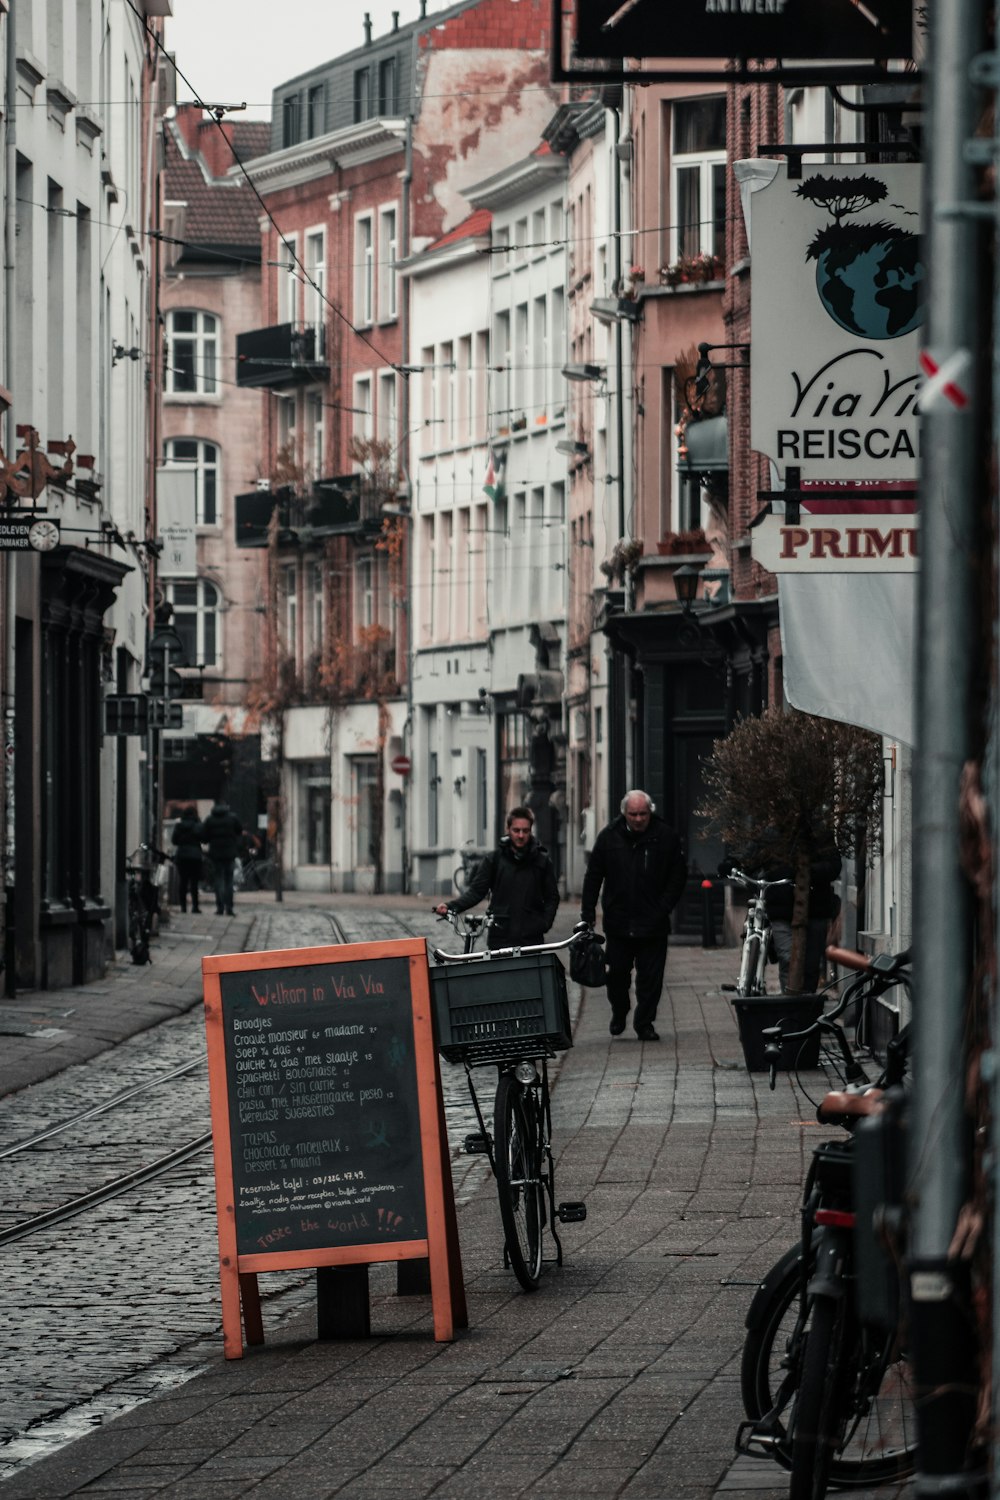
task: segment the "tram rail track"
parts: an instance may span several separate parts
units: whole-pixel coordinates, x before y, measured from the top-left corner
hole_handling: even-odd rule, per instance
[[[14,1243],[30,1235],[58,1225],[169,1173],[204,1152],[212,1144],[212,1132],[208,1131],[193,1138],[150,1162],[111,1179],[106,1183],[0,1230],[0,1247]],[[139,1096],[206,1066],[207,1058],[203,1055],[161,1074],[125,1089],[99,1104],[56,1123],[0,1150],[0,1160],[14,1158],[27,1153],[48,1141],[133,1100]],[[324,912],[323,916],[332,928],[336,943],[343,944],[345,940],[343,928],[334,913]],[[262,936],[268,935],[266,924]]]

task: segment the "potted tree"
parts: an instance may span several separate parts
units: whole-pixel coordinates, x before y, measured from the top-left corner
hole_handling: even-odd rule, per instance
[[[794,896],[791,921],[792,941],[787,994],[799,995],[803,987],[812,864],[832,845],[842,855],[875,854],[880,836],[883,777],[881,742],[877,736],[854,726],[794,711],[770,708],[757,718],[740,720],[726,738],[717,742],[703,769],[707,793],[697,812],[730,849],[764,866],[789,866],[794,872]]]

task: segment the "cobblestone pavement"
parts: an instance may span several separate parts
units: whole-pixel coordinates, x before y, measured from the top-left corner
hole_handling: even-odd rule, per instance
[[[768,1462],[734,1458],[743,1316],[757,1279],[796,1236],[795,1204],[816,1128],[811,1104],[787,1076],[774,1094],[743,1066],[734,1023],[718,984],[732,975],[732,953],[681,948],[671,951],[658,1045],[608,1037],[605,998],[588,991],[553,1097],[560,1195],[587,1199],[589,1220],[563,1229],[566,1264],[547,1268],[538,1293],[526,1298],[502,1264],[499,1214],[482,1159],[458,1157],[455,1168],[470,1325],[450,1346],[433,1343],[427,1298],[398,1298],[389,1268],[371,1268],[373,1339],[363,1342],[316,1342],[311,1279],[261,1277],[280,1289],[264,1309],[267,1344],[228,1364],[221,1355],[212,1181],[201,1162],[64,1227],[2,1249],[6,1316],[0,1338],[5,1374],[3,1500],[106,1493],[120,1497],[365,1497],[626,1497],[630,1500],[777,1500],[788,1493],[779,1470]],[[278,907],[242,900],[237,916],[165,933],[138,989],[113,976],[92,1009],[85,990],[0,1004],[0,1035],[12,1021],[28,1029],[0,1079],[0,1148],[145,1074],[161,1072],[202,1045],[199,1013],[201,953],[314,942],[323,918],[304,900]],[[34,1180],[23,1178],[12,1197],[53,1199],[94,1167],[162,1145],[178,1121],[192,1134],[206,1087],[199,1071],[144,1096],[145,1106],[97,1119],[61,1163],[55,1137]],[[349,940],[435,930],[423,904],[329,897]],[[93,1057],[127,1031],[137,1035],[79,1068],[65,1065]],[[456,1101],[452,1137],[468,1128]]]

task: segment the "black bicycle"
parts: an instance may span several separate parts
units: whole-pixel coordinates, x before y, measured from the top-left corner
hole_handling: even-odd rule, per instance
[[[562,1265],[562,1246],[554,1224],[584,1221],[587,1207],[579,1201],[556,1203],[548,1063],[557,1050],[572,1046],[565,995],[565,976],[556,954],[590,931],[582,926],[565,942],[475,952],[475,943],[493,923],[492,913],[476,916],[451,912],[438,919],[449,921],[463,941],[464,953],[454,954],[431,948],[441,968],[432,970],[440,1051],[450,1061],[462,1061],[480,1131],[465,1137],[465,1153],[487,1155],[495,1179],[505,1244],[504,1260],[526,1292],[536,1290],[543,1266],[545,1228],[552,1236],[557,1264]],[[492,1132],[488,1129],[473,1077],[473,1067],[497,1067]]]
[[[901,1184],[857,1173],[861,1121],[877,1119],[883,1137],[872,1156],[882,1165],[898,1156],[899,1128],[907,1054],[906,1027],[887,1045],[881,1073],[873,1084],[848,1041],[840,1018],[852,1015],[856,1037],[868,1030],[874,999],[896,985],[909,992],[909,952],[872,959],[831,948],[827,955],[862,972],[852,981],[833,1011],[803,1031],[791,1033],[785,1021],[765,1032],[772,1087],[781,1052],[819,1029],[844,1087],[826,1094],[817,1111],[820,1121],[845,1127],[849,1136],[816,1146],[802,1198],[802,1238],[766,1275],[748,1311],[741,1371],[742,1397],[747,1417],[737,1433],[737,1451],[773,1458],[790,1472],[789,1500],[822,1500],[829,1486],[860,1489],[907,1476],[915,1465],[916,1430],[906,1332],[890,1227]],[[862,1193],[867,1205],[867,1219],[858,1212]],[[885,1238],[881,1241],[872,1226],[876,1219]]]
[[[168,867],[171,857],[164,851],[146,844],[140,844],[126,862],[125,871],[127,886],[127,934],[131,960],[134,965],[145,965],[152,962],[149,944],[157,929],[160,890],[168,876]]]

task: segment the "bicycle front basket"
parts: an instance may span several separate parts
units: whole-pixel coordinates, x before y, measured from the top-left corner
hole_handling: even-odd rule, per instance
[[[555,952],[508,958],[439,965],[430,970],[439,1051],[449,1061],[507,1058],[568,1049],[572,1044],[565,972]]]

